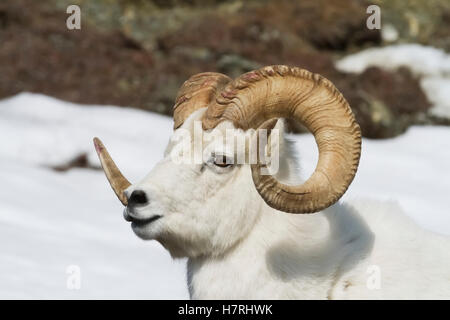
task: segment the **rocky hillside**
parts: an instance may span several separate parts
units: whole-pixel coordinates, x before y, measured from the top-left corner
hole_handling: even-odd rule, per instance
[[[417,78],[408,70],[385,71],[378,68],[370,68],[360,75],[342,73],[333,65],[337,58],[364,48],[384,45],[387,40],[379,30],[369,30],[366,26],[368,4],[375,3],[381,7],[383,28],[392,30],[389,42],[417,42],[450,50],[450,6],[447,0],[411,1],[407,8],[398,0],[364,2],[359,0],[246,1],[194,0],[95,0],[47,0],[35,1],[17,0],[0,3],[0,99],[22,91],[39,92],[70,101],[89,104],[111,104],[138,108],[170,115],[178,88],[192,74],[207,71],[223,72],[233,77],[264,65],[275,64],[295,65],[321,74],[330,79],[344,94],[354,111],[366,137],[385,138],[401,134],[410,124],[437,122],[426,113],[430,105],[421,89]],[[76,3],[82,8],[82,30],[66,30],[66,6]],[[294,132],[302,129],[296,125],[290,124]]]

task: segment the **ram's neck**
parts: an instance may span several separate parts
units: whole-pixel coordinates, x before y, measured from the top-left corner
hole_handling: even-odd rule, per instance
[[[333,238],[333,233],[330,227],[329,214],[320,213],[312,215],[292,215],[272,210],[267,208],[250,234],[224,256],[217,258],[197,258],[188,260],[188,282],[191,298],[196,299],[208,299],[231,298],[242,299],[289,298],[322,299],[327,298],[334,281],[336,272],[341,261],[335,251],[340,242]]]

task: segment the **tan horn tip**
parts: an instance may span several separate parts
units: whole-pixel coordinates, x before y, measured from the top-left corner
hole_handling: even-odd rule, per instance
[[[104,146],[100,139],[98,137],[94,137],[93,140],[93,144],[94,142],[95,149],[98,155],[100,155],[101,152],[104,148]]]
[[[93,140],[96,152],[98,156],[104,172],[110,184],[116,195],[123,205],[127,206],[128,203],[127,198],[124,192],[131,184],[122,174],[112,159],[107,150],[99,138],[95,137]]]

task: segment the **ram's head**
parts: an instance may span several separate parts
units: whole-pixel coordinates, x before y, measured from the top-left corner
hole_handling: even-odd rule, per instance
[[[94,142],[104,170],[113,189],[125,208],[124,214],[126,221],[131,221],[134,232],[143,239],[157,239],[175,256],[193,256],[222,253],[248,234],[263,212],[275,212],[270,208],[289,213],[313,213],[324,209],[333,204],[344,194],[355,175],[360,157],[361,137],[359,127],[346,100],[331,82],[320,76],[299,68],[283,66],[270,66],[244,74],[233,81],[221,73],[203,73],[195,75],[185,82],[179,92],[174,108],[174,134],[169,143],[163,160],[159,162],[145,179],[133,185],[121,174],[101,142],[96,138]],[[303,183],[293,184],[291,155],[284,139],[272,139],[281,136],[272,129],[284,130],[280,118],[290,118],[302,123],[314,136],[319,150],[319,159],[314,173]],[[262,155],[273,154],[275,149],[279,150],[279,170],[271,171],[270,164]],[[261,143],[261,133],[267,129],[270,134],[266,144]],[[227,131],[232,130],[234,139],[225,139]],[[242,148],[237,148],[236,140],[245,141]],[[253,150],[257,157],[252,156],[252,145],[257,145]],[[190,161],[176,161],[181,157]]]

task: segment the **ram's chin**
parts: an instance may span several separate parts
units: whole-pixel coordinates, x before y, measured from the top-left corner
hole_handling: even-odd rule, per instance
[[[132,224],[131,222],[131,227],[134,233],[140,238],[144,240],[153,240],[157,238],[159,232],[157,231],[161,228],[158,227],[157,223],[153,223],[141,224],[133,222]]]

